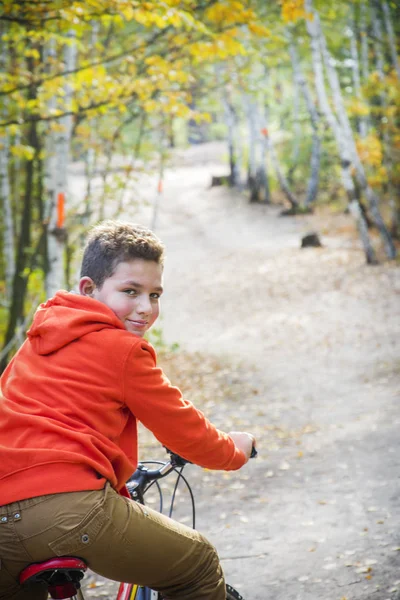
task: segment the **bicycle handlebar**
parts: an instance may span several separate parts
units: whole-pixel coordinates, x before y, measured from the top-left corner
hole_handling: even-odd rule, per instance
[[[163,478],[174,470],[180,473],[182,469],[189,461],[183,458],[166,448],[167,453],[170,455],[170,459],[166,462],[161,464],[160,468],[154,469],[150,469],[143,463],[139,463],[135,472],[131,477],[126,484],[128,491],[132,498],[142,503],[146,490],[153,482]],[[250,458],[255,458],[258,454],[257,449],[253,446]],[[176,470],[180,467],[180,471]]]
[[[145,486],[153,481],[158,480],[164,477],[173,470],[179,467],[182,467],[186,464],[190,464],[190,462],[182,457],[166,448],[167,453],[170,455],[170,459],[167,463],[162,463],[161,467],[157,469],[149,469],[143,464],[139,464],[137,469],[127,483],[127,487],[131,491],[138,488],[143,492]],[[251,458],[257,457],[258,453],[254,445],[250,457]]]
[[[258,452],[255,446],[253,444],[251,454],[250,453],[250,458],[256,458],[258,456]]]

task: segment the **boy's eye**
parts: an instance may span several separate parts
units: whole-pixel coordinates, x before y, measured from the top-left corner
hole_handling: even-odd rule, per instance
[[[159,299],[161,295],[160,293],[153,293],[149,296],[154,299]]]
[[[130,289],[126,289],[122,291],[124,292],[123,293],[127,294],[128,296],[132,296],[136,295],[136,290]]]

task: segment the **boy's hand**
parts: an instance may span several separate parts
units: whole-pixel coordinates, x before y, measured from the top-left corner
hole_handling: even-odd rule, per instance
[[[253,435],[249,433],[245,432],[229,432],[228,436],[229,435],[233,440],[237,448],[241,450],[245,454],[246,458],[246,463],[249,459],[252,451],[252,448],[256,446],[256,441]]]

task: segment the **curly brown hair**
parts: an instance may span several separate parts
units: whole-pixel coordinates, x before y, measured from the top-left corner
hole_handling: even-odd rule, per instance
[[[164,245],[151,230],[141,225],[108,220],[93,227],[89,232],[83,253],[80,277],[89,276],[99,289],[108,277],[112,276],[119,263],[132,260],[138,258],[155,262],[163,266],[164,262]]]

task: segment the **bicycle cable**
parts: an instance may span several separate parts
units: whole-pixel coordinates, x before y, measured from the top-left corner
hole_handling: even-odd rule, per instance
[[[173,506],[175,498],[176,491],[180,480],[182,479],[185,484],[188,491],[191,499],[192,509],[192,528],[195,529],[195,524],[196,516],[194,496],[190,485],[187,479],[182,473],[185,465],[180,468],[179,472],[177,468],[173,469],[178,473],[177,481],[176,479],[174,490],[171,501],[170,511],[169,516],[172,517]]]
[[[190,485],[187,479],[182,473],[185,465],[181,467],[173,467],[173,471],[177,472],[177,477],[172,494],[171,502],[168,516],[172,518],[173,509],[176,493],[181,478],[185,484],[190,496],[192,508],[192,528],[195,529],[196,516],[194,495]],[[144,495],[155,483],[158,489],[160,501],[160,508],[159,512],[163,513],[162,512],[163,506],[163,493],[160,485],[158,480],[153,480],[145,489],[143,492]],[[158,464],[163,465],[166,463],[162,461],[152,460],[154,461],[141,461],[141,464]]]

